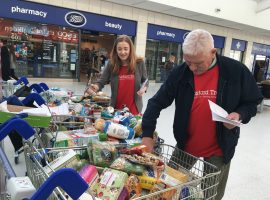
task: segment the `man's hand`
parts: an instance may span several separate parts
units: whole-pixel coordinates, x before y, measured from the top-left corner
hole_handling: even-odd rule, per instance
[[[238,121],[240,121],[240,114],[236,113],[237,112],[234,112],[230,113],[227,117],[227,119]],[[231,124],[225,123],[222,124],[226,127],[226,128],[231,129],[235,128],[236,126]]]
[[[142,140],[142,145],[145,145],[147,148],[147,152],[151,152],[150,153],[153,151],[154,147],[154,142],[153,138],[147,137],[143,137]]]

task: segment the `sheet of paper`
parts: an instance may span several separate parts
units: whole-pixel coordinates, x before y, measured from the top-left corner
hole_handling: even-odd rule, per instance
[[[52,114],[57,115],[67,115],[69,114],[69,110],[68,103],[64,103],[60,105],[55,107],[49,107],[50,110]]]
[[[41,107],[37,108],[24,109],[19,113],[28,113],[29,115],[36,116],[51,116],[51,114],[48,109],[44,104],[44,106],[42,105]]]
[[[243,124],[239,121],[232,120],[225,118],[229,115],[228,114],[224,109],[213,102],[209,100],[208,99],[209,103],[210,109],[212,113],[212,120],[214,121],[218,121],[223,122],[234,125],[239,127],[239,126]]]
[[[148,86],[149,82],[148,77],[143,83],[140,89],[143,89]]]

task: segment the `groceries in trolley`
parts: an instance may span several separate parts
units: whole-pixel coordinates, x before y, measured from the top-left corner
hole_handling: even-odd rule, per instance
[[[167,145],[161,145],[162,150],[159,154],[145,152],[146,149],[144,145],[140,145],[131,147],[126,145],[107,142],[93,141],[87,148],[78,150],[75,149],[63,150],[68,152],[64,154],[56,148],[50,150],[53,155],[57,157],[56,160],[49,163],[51,168],[55,168],[55,163],[61,161],[61,167],[67,166],[76,169],[89,186],[88,190],[85,192],[84,196],[93,195],[98,199],[108,200],[131,199],[182,199],[203,199],[208,195],[216,195],[216,187],[214,186],[217,182],[217,176],[219,172],[215,167],[199,159],[197,160],[198,164],[191,168],[187,167],[189,163],[194,157],[179,150],[177,159],[180,159],[182,163],[175,165],[175,159],[171,159],[176,149]],[[79,158],[83,150],[88,150],[88,157]],[[203,174],[203,166],[209,168],[208,174]],[[43,168],[48,170],[48,165]],[[73,154],[77,151],[77,157]],[[59,165],[54,169],[59,169]],[[57,156],[60,152],[61,156]]]

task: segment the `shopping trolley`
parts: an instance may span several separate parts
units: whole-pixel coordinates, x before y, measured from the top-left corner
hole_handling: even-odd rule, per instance
[[[54,191],[61,191],[57,187],[61,187],[67,194],[69,196],[74,199],[77,199],[87,190],[88,186],[78,173],[72,169],[61,169],[55,172],[49,177],[45,181],[37,190],[32,184],[28,177],[17,177],[3,149],[0,145],[0,170],[0,176],[3,181],[1,183],[1,196],[1,200],[16,200],[27,199],[31,197],[31,200],[45,200],[53,193],[57,193]],[[9,134],[12,129],[16,129],[17,132],[26,140],[27,140],[36,133],[29,124],[23,120],[19,118],[13,118],[2,124],[1,123],[0,132],[0,144],[4,138]],[[4,176],[4,169],[7,177],[7,181],[5,181]],[[66,199],[63,195],[61,199]],[[68,182],[66,181],[66,177],[68,177]],[[33,147],[30,142],[29,144]]]

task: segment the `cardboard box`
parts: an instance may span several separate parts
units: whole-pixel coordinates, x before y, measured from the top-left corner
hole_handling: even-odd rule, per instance
[[[76,163],[78,162],[76,156],[76,152],[74,150],[70,149],[69,150],[62,152],[61,156],[57,158],[48,164],[51,166],[46,165],[48,166],[43,167],[44,171],[48,174],[51,174],[52,172],[52,168],[55,171],[64,167],[68,167],[67,168],[72,166]]]
[[[30,116],[30,115],[26,118],[23,119],[28,122],[30,126],[35,127],[41,127],[45,128],[49,126],[51,122],[51,117],[49,116]],[[8,110],[11,112],[19,112],[23,110],[24,109],[29,109],[30,107],[21,106],[11,105],[7,105]],[[0,110],[0,123],[2,123],[9,119],[10,118],[16,114],[12,113],[6,112],[1,112]]]
[[[66,147],[81,146],[88,145],[88,144],[90,141],[99,140],[99,138],[98,134],[84,134],[84,129],[80,129],[76,130],[64,131],[59,131],[56,136],[56,133],[48,133],[42,134],[42,138],[45,144],[47,144],[47,146],[52,146],[51,139],[52,141],[53,137],[57,136],[53,147]]]

